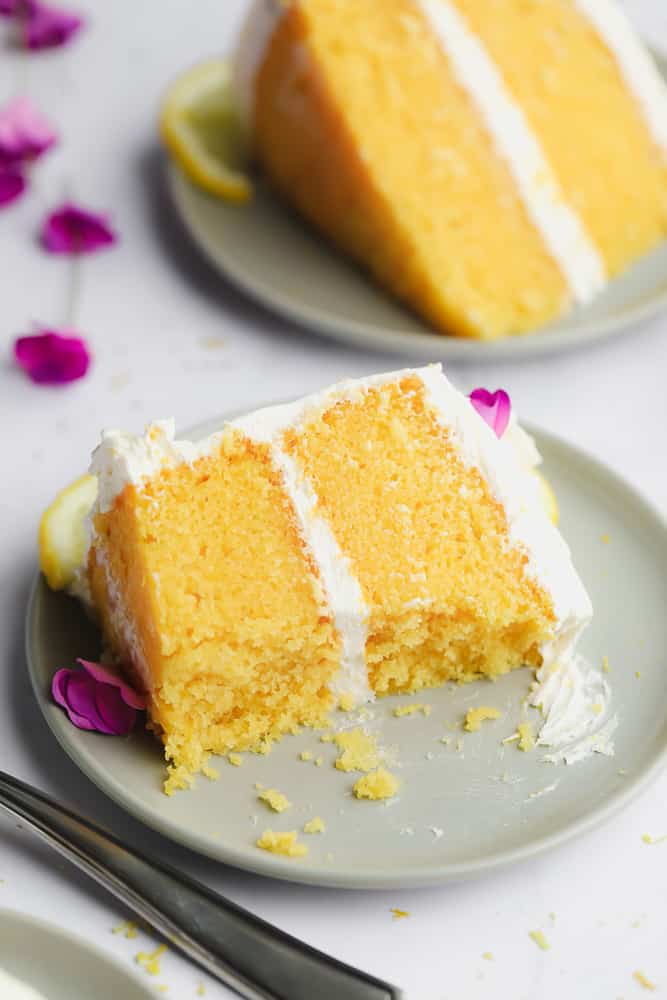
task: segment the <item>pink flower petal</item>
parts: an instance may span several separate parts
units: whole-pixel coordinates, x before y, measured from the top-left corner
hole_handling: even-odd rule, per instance
[[[474,408],[484,420],[494,431],[498,438],[502,437],[508,425],[511,413],[511,403],[509,395],[502,389],[498,389],[494,394],[484,388],[477,388],[471,393],[469,398]]]
[[[97,708],[96,699],[96,682],[84,672],[78,671],[72,671],[66,691],[67,708],[92,723],[93,728],[108,735],[114,735],[114,730],[109,727]]]
[[[14,346],[15,360],[34,383],[52,385],[69,383],[83,377],[90,367],[91,355],[84,340],[77,336],[70,336],[71,331],[60,332],[44,329],[33,335],[27,335],[17,339]]]
[[[81,28],[84,22],[82,17],[73,13],[44,5],[40,3],[35,3],[32,10],[25,19],[25,46],[31,50],[39,50],[66,45]]]
[[[90,212],[70,203],[65,203],[46,218],[41,231],[41,240],[45,249],[54,254],[69,254],[90,253],[114,244],[118,238],[104,215]]]
[[[4,169],[0,168],[0,208],[10,204],[22,195],[26,188],[26,181],[20,170],[16,169]]]
[[[18,97],[6,104],[0,111],[0,167],[17,167],[26,162],[33,161],[42,155],[55,144],[57,136],[50,124],[27,97]]]
[[[135,709],[142,710],[146,708],[147,704],[147,699],[119,677],[108,668],[93,662],[78,658],[77,662],[98,682],[118,688],[120,695],[125,703]]]
[[[115,735],[127,735],[135,726],[138,712],[124,702],[118,689],[105,684],[95,684],[95,698],[97,710],[110,731]]]
[[[70,679],[75,671],[65,668],[58,671],[54,676],[52,683],[52,694],[56,703],[65,709],[72,723],[78,728],[86,730],[94,730],[95,728],[92,722],[86,717],[74,711],[69,704],[67,695]]]

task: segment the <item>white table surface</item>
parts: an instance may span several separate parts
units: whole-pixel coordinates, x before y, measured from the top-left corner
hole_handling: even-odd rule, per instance
[[[0,215],[0,443],[3,457],[0,490],[0,766],[52,794],[317,947],[400,985],[410,1000],[628,998],[642,994],[631,973],[639,968],[667,995],[667,844],[647,846],[640,837],[667,833],[667,773],[627,811],[602,829],[545,857],[472,883],[422,891],[346,892],[291,886],[238,872],[188,853],[145,829],[105,798],[62,754],[37,710],[26,676],[22,633],[28,586],[35,567],[37,518],[56,490],[83,470],[102,426],[140,428],[149,417],[174,415],[181,428],[229,409],[302,393],[346,375],[358,376],[403,365],[393,357],[357,352],[289,329],[224,285],[190,246],[165,197],[162,156],[155,138],[155,114],[161,90],[177,70],[230,44],[245,6],[244,0],[80,1],[90,14],[89,27],[68,49],[29,57],[9,51],[0,37],[0,103],[15,92],[27,92],[59,126],[63,142],[35,171],[33,193]],[[606,345],[540,361],[501,366],[450,366],[449,372],[462,387],[504,385],[525,417],[583,445],[634,481],[662,510],[667,509],[666,421],[667,316]],[[62,390],[33,386],[11,364],[11,343],[33,321],[62,324],[67,296],[67,262],[40,253],[34,236],[44,212],[66,193],[112,214],[122,238],[118,248],[85,260],[77,324],[94,345],[95,366],[89,378]],[[0,817],[0,905],[27,911],[80,932],[129,963],[147,939],[128,940],[109,931],[125,915],[112,900],[12,823]],[[207,980],[206,996],[214,1000],[232,995],[170,952],[155,983],[168,985],[168,997],[193,998],[198,982]],[[631,14],[654,42],[667,49],[667,7],[662,0],[633,0]],[[542,953],[527,936],[535,927],[545,929],[552,949]],[[408,909],[409,919],[393,922],[389,907]]]

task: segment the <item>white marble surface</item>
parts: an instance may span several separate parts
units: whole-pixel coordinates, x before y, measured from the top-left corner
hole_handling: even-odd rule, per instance
[[[28,92],[55,121],[62,133],[62,145],[36,170],[32,195],[0,215],[0,444],[3,456],[0,497],[0,766],[60,797],[125,837],[163,856],[262,916],[321,948],[403,986],[409,1000],[574,998],[608,1000],[641,994],[631,972],[639,968],[667,994],[667,844],[646,847],[640,836],[667,834],[667,773],[624,814],[599,831],[551,855],[467,885],[413,892],[349,893],[287,886],[229,870],[180,849],[141,827],[98,793],[59,750],[37,711],[26,677],[22,632],[28,584],[35,567],[35,534],[39,513],[58,488],[82,470],[102,425],[140,427],[148,417],[174,414],[181,428],[230,408],[304,392],[345,375],[362,375],[395,365],[393,358],[352,351],[290,330],[223,285],[190,247],[164,196],[161,155],[155,140],[155,113],[162,87],[178,69],[226,47],[246,3],[240,0],[81,1],[90,14],[89,28],[68,50],[28,58],[8,50],[0,36],[0,102],[15,92]],[[524,415],[597,453],[639,486],[662,510],[667,510],[666,421],[667,318],[596,349],[509,367],[451,366],[450,373],[463,387],[506,385]],[[67,266],[39,251],[34,237],[43,212],[65,193],[112,214],[123,239],[116,250],[85,260],[77,323],[93,343],[96,361],[91,377],[62,391],[32,386],[10,364],[10,343],[34,321],[62,323],[67,302]],[[0,905],[25,910],[79,931],[129,962],[143,944],[109,933],[123,915],[110,899],[6,820],[0,821]],[[170,952],[156,983],[169,984],[168,997],[193,998],[201,974]],[[630,13],[654,42],[667,49],[667,7],[662,0],[633,0]],[[533,928],[545,928],[552,950],[541,953],[527,935]],[[391,906],[410,910],[410,919],[392,922]],[[205,994],[215,1000],[231,994],[210,983]]]

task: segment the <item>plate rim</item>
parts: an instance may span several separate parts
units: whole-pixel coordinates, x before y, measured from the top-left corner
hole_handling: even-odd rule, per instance
[[[236,266],[234,255],[219,258],[219,246],[197,222],[189,201],[189,191],[200,193],[173,160],[166,156],[167,188],[173,205],[190,238],[216,271],[247,297],[268,312],[294,324],[305,333],[314,333],[357,348],[405,356],[434,357],[447,361],[491,363],[513,360],[527,360],[582,348],[624,333],[629,333],[667,309],[667,287],[606,318],[588,320],[576,328],[549,332],[548,328],[535,330],[531,333],[505,337],[495,341],[487,341],[430,332],[400,333],[358,320],[339,320],[334,315],[307,305],[298,307],[288,296],[248,274],[247,269]],[[647,46],[662,76],[667,80],[667,55],[652,46]],[[403,307],[422,322],[421,318],[407,307]],[[372,279],[365,277],[373,288]],[[244,206],[235,206],[241,212]]]
[[[32,649],[37,635],[35,624],[43,578],[38,568],[32,582],[25,620],[25,646],[27,666],[32,688],[41,712],[58,743],[76,766],[105,794],[124,810],[153,830],[174,842],[210,859],[248,872],[289,882],[332,888],[359,889],[400,889],[434,886],[471,879],[541,855],[599,827],[627,806],[650,785],[667,765],[667,730],[653,758],[588,813],[556,832],[540,836],[521,846],[488,854],[476,859],[459,862],[432,863],[425,868],[376,871],[360,877],[358,871],[338,867],[330,869],[300,861],[296,863],[262,851],[210,843],[195,831],[184,830],[177,822],[154,816],[148,806],[126,794],[105,771],[95,767],[93,755],[85,755],[68,739],[69,725],[60,711],[44,696],[37,667],[38,653]],[[667,517],[657,505],[603,460],[557,434],[526,422],[524,428],[549,448],[565,449],[587,464],[591,464],[617,489],[630,495],[667,540]],[[183,434],[197,435],[199,428],[209,428],[216,422],[220,424],[234,416],[231,412],[196,425]]]
[[[62,927],[50,920],[37,916],[25,911],[2,905],[0,909],[0,922],[7,918],[25,926],[27,930],[36,927],[67,944],[88,952],[97,962],[113,969],[126,983],[130,983],[148,999],[154,997],[154,993],[133,968],[128,968],[112,953],[108,952],[76,931]]]

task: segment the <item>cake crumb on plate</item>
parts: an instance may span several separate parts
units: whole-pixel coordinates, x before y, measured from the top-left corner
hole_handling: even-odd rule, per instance
[[[336,744],[342,752],[335,762],[335,768],[347,772],[355,770],[369,772],[377,768],[380,762],[379,752],[376,743],[375,737],[362,729],[359,728],[339,733],[333,738]]]
[[[304,824],[303,831],[307,834],[315,834],[324,833],[326,829],[326,826],[323,820],[318,815]]]
[[[307,846],[298,842],[297,837],[297,831],[293,831],[277,832],[267,828],[263,833],[261,837],[257,839],[256,846],[267,852],[292,858],[304,857],[308,851]]]
[[[494,720],[500,718],[502,714],[500,710],[491,706],[479,706],[481,707],[469,709],[463,721],[463,728],[468,732],[475,732],[479,730],[483,722],[489,720]]]
[[[374,771],[365,775],[356,782],[353,788],[354,796],[359,799],[382,800],[393,797],[398,790],[399,785],[398,778],[381,767]]]
[[[410,915],[411,912],[396,908],[390,908],[390,912],[391,912],[394,920],[398,920],[408,918]]]
[[[549,951],[550,946],[543,931],[539,930],[534,930],[529,932],[529,936],[542,951]]]
[[[276,789],[264,789],[259,792],[258,797],[261,801],[265,802],[270,808],[276,812],[280,813],[290,808],[291,803],[285,795]]]
[[[633,977],[640,986],[644,989],[650,991],[656,991],[656,984],[649,980],[640,970],[633,971]]]

